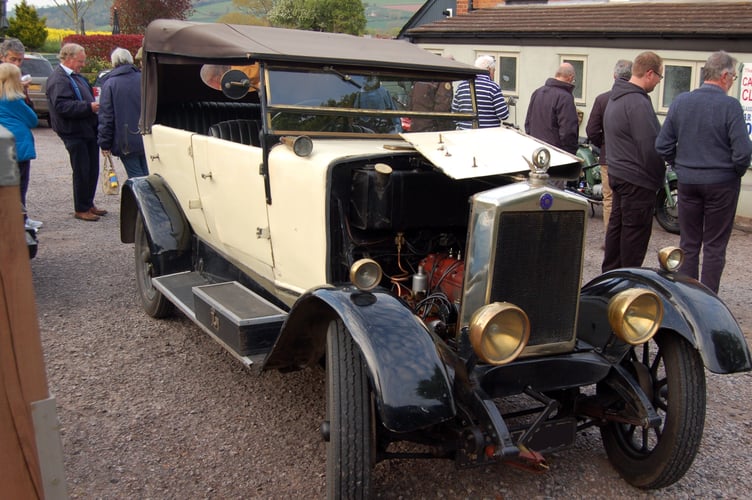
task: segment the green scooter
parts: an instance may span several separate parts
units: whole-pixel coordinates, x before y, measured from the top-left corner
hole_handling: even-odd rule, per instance
[[[578,147],[577,156],[583,160],[583,166],[581,175],[578,181],[567,186],[567,190],[577,193],[585,197],[590,203],[594,212],[594,205],[603,204],[603,194],[601,172],[599,161],[599,148],[584,140]],[[664,183],[661,189],[657,192],[655,210],[655,217],[662,228],[671,233],[679,234],[678,199],[677,176],[671,167],[667,165]]]

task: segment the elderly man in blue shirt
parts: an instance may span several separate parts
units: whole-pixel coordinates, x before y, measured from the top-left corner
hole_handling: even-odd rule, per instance
[[[500,127],[502,121],[509,117],[509,111],[500,86],[494,81],[495,63],[494,57],[489,55],[480,55],[475,62],[475,67],[489,71],[475,77],[475,91],[478,116],[478,128]],[[458,86],[451,105],[452,111],[457,112],[472,112],[472,101],[468,81],[463,81]],[[461,129],[472,129],[472,121],[459,121],[457,127]]]
[[[727,95],[737,77],[736,68],[737,60],[720,50],[709,57],[704,68],[704,82],[697,90],[677,96],[673,101],[655,144],[657,152],[668,162],[673,164],[678,177],[678,205],[681,236],[680,244],[685,253],[685,260],[680,271],[698,280],[717,293],[725,263],[726,250],[733,226],[740,189],[741,178],[749,167],[752,156],[752,145],[747,130],[740,101]],[[699,271],[699,256],[702,249],[703,256],[701,277]]]

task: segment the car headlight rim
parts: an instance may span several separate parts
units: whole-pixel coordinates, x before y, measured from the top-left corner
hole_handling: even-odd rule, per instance
[[[374,259],[364,258],[353,263],[350,269],[350,280],[360,291],[370,291],[379,285],[383,276],[383,272],[380,265]]]
[[[650,340],[657,332],[663,318],[663,306],[662,302],[656,293],[646,289],[634,288],[620,292],[610,299],[608,310],[608,317],[609,323],[616,336],[621,340],[630,345],[641,345]]]
[[[659,250],[658,255],[658,259],[660,266],[664,271],[671,272],[677,272],[683,263],[684,259],[684,252],[680,247],[672,246],[668,246]]]
[[[514,304],[503,302],[497,302],[480,307],[473,315],[470,321],[469,338],[474,351],[480,360],[486,363],[497,365],[509,363],[518,357],[527,344],[530,336],[530,322],[525,312]]]

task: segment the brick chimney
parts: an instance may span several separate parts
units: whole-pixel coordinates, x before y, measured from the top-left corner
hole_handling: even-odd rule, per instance
[[[496,7],[505,3],[505,1],[495,0],[457,0],[457,10],[456,15],[467,14],[469,10],[471,10]]]

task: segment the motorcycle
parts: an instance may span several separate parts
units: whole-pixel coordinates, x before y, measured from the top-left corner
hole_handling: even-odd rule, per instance
[[[578,181],[568,184],[566,189],[584,196],[590,203],[592,212],[594,215],[594,206],[603,203],[603,189],[599,159],[599,148],[586,141],[580,143],[576,154],[583,162],[582,172]],[[655,217],[660,226],[668,232],[679,235],[678,201],[677,176],[671,167],[667,166],[662,188],[656,194]]]

